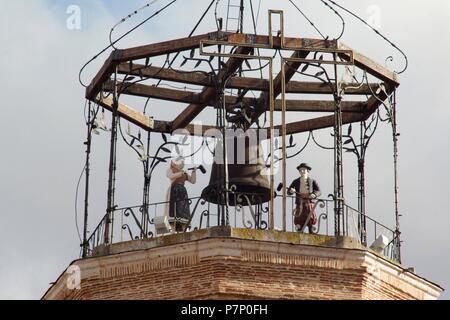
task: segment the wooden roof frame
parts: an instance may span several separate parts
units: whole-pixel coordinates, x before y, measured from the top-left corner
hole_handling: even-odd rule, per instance
[[[141,84],[119,83],[120,93],[184,103],[189,106],[172,121],[154,120],[151,127],[146,117],[138,111],[128,107],[119,108],[118,114],[145,130],[157,132],[171,133],[178,128],[185,128],[192,133],[192,122],[206,107],[215,105],[216,93],[213,80],[202,72],[178,72],[174,70],[143,65],[133,62],[144,59],[201,48],[217,41],[237,47],[235,53],[251,57],[252,51],[257,47],[294,51],[293,57],[305,59],[310,52],[336,52],[343,61],[351,61],[356,66],[384,83],[386,90],[375,97],[373,93],[378,88],[378,84],[364,85],[357,89],[349,89],[346,95],[371,95],[369,101],[343,102],[343,124],[358,122],[368,119],[382,103],[400,84],[397,74],[336,40],[325,40],[268,36],[225,32],[220,31],[126,49],[113,51],[86,90],[86,98],[112,110],[112,104],[98,97],[101,91],[113,91],[114,85],[110,79],[115,72],[122,74],[201,86],[204,88],[201,93],[155,87]],[[315,82],[290,81],[302,62],[296,62],[289,65],[286,72],[286,93],[313,94],[333,94],[332,89],[326,85]],[[333,101],[301,100],[287,100],[287,111],[322,112],[334,112]],[[306,132],[334,126],[334,115],[287,124],[287,134]],[[264,99],[269,89],[269,81],[265,79],[234,77],[229,82],[228,88],[261,91],[260,101]],[[243,64],[243,59],[230,57],[226,63],[226,67],[219,71],[218,78],[223,79],[236,71]],[[281,72],[274,80],[274,99],[281,94]],[[268,109],[263,109],[251,115],[253,123]],[[233,106],[236,97],[225,97],[227,105]],[[281,111],[281,100],[275,100],[275,111]],[[244,98],[242,102],[250,104],[255,103],[255,99]]]

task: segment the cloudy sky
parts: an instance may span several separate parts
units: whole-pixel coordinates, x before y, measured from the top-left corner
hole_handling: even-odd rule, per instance
[[[2,0],[0,4],[0,60],[1,132],[0,198],[2,202],[2,218],[0,224],[0,299],[39,299],[71,262],[79,257],[79,241],[75,224],[75,190],[84,162],[84,89],[78,82],[78,71],[83,64],[108,44],[109,31],[120,19],[147,2],[138,0],[123,1],[27,0],[8,1]],[[450,87],[446,59],[450,54],[450,29],[447,22],[450,17],[450,3],[445,0],[426,1],[340,0],[339,2],[369,21],[406,52],[409,59],[409,68],[401,77],[401,85],[398,94],[400,200],[403,265],[416,268],[418,274],[446,289],[450,287],[448,272],[450,268],[450,217],[446,200],[450,189],[450,112],[446,90]],[[389,127],[385,125],[377,133],[367,155],[367,213],[389,227],[394,227],[392,149]],[[119,43],[121,48],[172,39],[186,36],[210,0],[178,1],[174,6]],[[385,58],[392,55],[395,59],[387,65],[399,71],[403,66],[402,56],[362,24],[343,13],[347,23],[343,42],[384,64]],[[105,212],[108,153],[108,134],[94,137],[90,230],[94,228]],[[141,196],[141,168],[135,156],[123,146],[119,146],[118,187],[117,203],[122,206],[139,204]],[[267,9],[285,9],[288,35],[300,37],[319,37],[288,1],[262,1],[258,23],[259,33],[266,33]],[[320,181],[325,194],[332,193],[332,155],[308,146],[302,158],[290,163],[289,173],[293,175],[296,162],[305,160],[314,165],[313,175]],[[295,1],[323,32],[333,38],[339,34],[339,20],[318,0]],[[356,206],[354,158],[346,155],[346,194],[348,202]],[[154,179],[152,201],[163,199],[167,182],[159,172]],[[168,2],[160,0],[116,32],[120,34]],[[83,75],[84,82],[89,82],[106,57],[102,55],[88,67]],[[214,15],[210,13],[199,29],[200,33],[214,31]],[[170,119],[180,110],[176,109],[157,114]],[[201,176],[197,189],[189,189],[195,194],[208,179]],[[325,144],[330,143],[329,130],[321,135]],[[78,203],[78,213],[82,212],[82,189]],[[74,8],[80,10],[80,20],[74,19]],[[155,114],[163,104],[154,103]],[[219,7],[218,16],[224,16],[223,8]],[[300,144],[305,136],[299,135],[296,139]],[[446,291],[441,298],[450,298]],[[254,0],[255,8],[260,1]]]

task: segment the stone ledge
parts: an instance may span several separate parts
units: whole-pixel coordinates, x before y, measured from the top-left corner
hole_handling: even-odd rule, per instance
[[[353,280],[349,279],[349,286],[356,281],[361,284],[360,299],[373,288],[387,288],[403,297],[409,297],[413,299],[436,299],[442,291],[440,287],[408,271],[404,268],[370,251],[348,238],[337,238],[304,234],[295,234],[276,231],[267,231],[225,228],[214,228],[185,234],[171,235],[165,237],[124,243],[111,246],[109,254],[76,261],[70,265],[80,269],[82,284],[91,283],[106,284],[116,289],[124,284],[124,279],[129,279],[131,287],[140,275],[163,274],[172,270],[213,270],[217,264],[230,267],[229,272],[233,273],[250,265],[257,267],[264,266],[263,271],[258,277],[263,277],[266,273],[286,271],[290,269],[303,270],[313,279],[320,277],[331,277],[323,289],[327,291],[327,287],[351,274],[361,275]],[[67,286],[69,275],[64,273],[42,299],[63,299],[73,296]],[[226,287],[233,282],[234,277],[218,279],[218,285],[222,284]],[[202,281],[201,275],[195,272],[188,283]],[[229,295],[238,295],[239,288],[234,288],[232,284]],[[275,298],[283,296],[281,288],[273,294]],[[328,275],[330,273],[343,275],[337,278]],[[219,290],[211,294],[225,294]],[[362,273],[368,281],[363,280]],[[337,299],[342,296],[336,293]],[[293,276],[291,281],[296,281]]]
[[[157,237],[141,240],[136,240],[118,243],[108,246],[103,245],[95,248],[92,257],[96,257],[119,254],[130,251],[142,250],[179,244],[185,244],[189,242],[212,238],[228,238],[285,243],[297,245],[307,245],[338,248],[367,250],[367,248],[358,243],[356,239],[349,237],[335,237],[292,232],[285,232],[273,230],[265,230],[245,229],[219,226],[206,229],[196,230],[191,232],[165,235]]]

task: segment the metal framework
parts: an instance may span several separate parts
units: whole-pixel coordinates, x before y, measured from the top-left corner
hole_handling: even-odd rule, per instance
[[[148,132],[150,138],[151,133],[171,134],[179,129],[185,129],[192,135],[204,135],[207,130],[216,129],[222,131],[224,140],[227,125],[246,130],[258,128],[269,131],[271,158],[271,202],[269,228],[274,228],[274,143],[275,131],[281,131],[282,143],[282,185],[286,185],[287,136],[327,128],[334,128],[334,139],[335,185],[334,189],[335,235],[339,236],[345,233],[341,218],[344,213],[343,161],[342,156],[344,148],[342,128],[345,124],[363,123],[376,113],[385,100],[390,98],[400,83],[397,74],[336,40],[326,40],[284,37],[284,12],[270,9],[268,35],[262,35],[217,31],[205,34],[127,49],[113,51],[86,90],[86,98],[112,113],[110,162],[105,239],[105,244],[112,243],[109,227],[116,206],[114,202],[117,132],[117,123],[120,118],[127,120]],[[174,119],[156,119],[120,102],[121,95],[127,95],[168,101],[189,105]],[[149,63],[151,59],[172,54],[178,55],[184,52],[188,53],[184,63],[189,60],[210,64],[213,59],[218,59],[218,69],[208,72],[176,70],[165,66],[158,67]],[[354,66],[377,80],[373,83],[362,83],[356,87],[349,83],[339,83],[339,66]],[[268,78],[245,77],[242,72],[243,64],[249,65],[251,60],[268,61]],[[192,123],[204,109],[212,106],[219,112],[217,125],[202,126],[200,132]],[[150,79],[203,87],[202,92],[163,88],[142,83]],[[286,112],[329,112],[331,115],[293,122],[287,122]],[[297,73],[304,74],[306,69],[311,66],[321,69],[314,77],[323,81],[300,81],[293,79]],[[333,97],[332,99],[316,100],[287,99],[287,94],[320,95]],[[283,230],[286,231],[287,211],[287,196],[285,188],[283,194]],[[270,112],[270,126],[260,128],[258,121],[265,112]],[[275,36],[272,23],[273,15],[280,15],[280,29]],[[273,75],[274,63],[278,52],[281,69],[277,75]],[[274,125],[274,112],[281,112],[282,125]],[[343,93],[362,98],[357,101],[344,101]],[[330,77],[322,65],[334,65],[334,75]],[[222,224],[228,224],[228,210],[226,204],[222,216]],[[236,96],[227,94],[225,89],[236,89],[241,93]],[[259,91],[260,97],[251,97],[245,94],[250,91]],[[224,191],[226,195],[229,190],[225,171]],[[231,112],[238,107],[242,110],[236,115]],[[360,210],[364,214],[364,205],[360,202]],[[105,97],[104,93],[111,93],[113,98]],[[149,198],[144,196],[145,209]],[[260,50],[274,54],[259,54]],[[283,53],[291,53],[291,57],[284,57]],[[143,192],[148,195],[149,184]],[[149,221],[143,221],[142,225],[147,225]],[[123,75],[123,82],[117,79]],[[198,49],[199,57],[194,57]],[[359,181],[365,183],[361,175]],[[399,237],[399,230],[397,217],[397,229]],[[128,80],[137,77],[137,81]],[[396,135],[394,124],[394,140]],[[224,149],[225,160],[227,153]]]

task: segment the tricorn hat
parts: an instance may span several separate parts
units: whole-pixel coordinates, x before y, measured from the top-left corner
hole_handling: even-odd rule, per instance
[[[297,170],[300,170],[301,168],[305,168],[309,170],[310,171],[312,170],[311,166],[310,166],[306,163],[301,163],[297,168]]]

